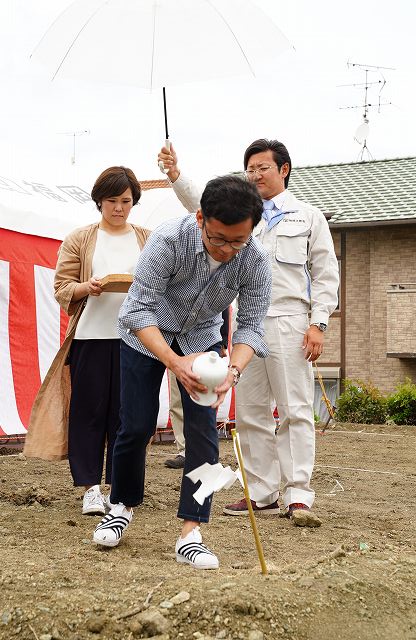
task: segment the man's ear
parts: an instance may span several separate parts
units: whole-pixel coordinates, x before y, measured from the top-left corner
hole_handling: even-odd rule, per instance
[[[196,220],[199,228],[202,229],[204,220],[203,214],[201,208],[199,208],[196,213]]]
[[[281,166],[280,173],[283,178],[286,178],[289,172],[290,166],[289,168],[289,163],[286,162]]]

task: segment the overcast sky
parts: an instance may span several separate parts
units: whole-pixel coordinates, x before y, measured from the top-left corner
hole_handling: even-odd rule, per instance
[[[337,2],[326,0],[313,3],[308,0],[252,0],[263,9],[287,36],[294,48],[283,53],[272,78],[257,80],[234,78],[172,87],[168,93],[170,137],[176,146],[182,169],[202,182],[210,177],[240,168],[245,147],[257,137],[278,138],[287,145],[295,166],[357,161],[361,151],[353,135],[361,123],[363,109],[339,109],[363,103],[363,88],[338,86],[364,82],[364,72],[347,67],[347,62],[393,67],[396,71],[382,71],[387,82],[381,100],[393,104],[369,111],[370,129],[368,147],[375,160],[416,155],[415,91],[416,61],[414,27],[416,23],[416,3],[411,0],[380,0]],[[99,172],[111,164],[123,164],[131,167],[140,179],[160,178],[155,159],[164,137],[161,91],[149,94],[133,87],[80,85],[66,81],[51,83],[28,58],[49,25],[70,2],[66,0],[0,0],[0,77],[2,98],[0,104],[0,136],[1,142],[0,175],[54,183],[59,179],[89,188]],[[76,137],[76,163],[71,165],[72,137],[65,133],[90,131]],[[122,35],[115,30],[109,46],[116,46]],[[370,102],[378,103],[378,88],[370,93]],[[374,82],[382,77],[374,73],[369,79]]]

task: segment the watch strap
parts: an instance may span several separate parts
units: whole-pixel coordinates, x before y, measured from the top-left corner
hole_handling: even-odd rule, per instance
[[[229,365],[229,367],[228,367],[230,371],[233,375],[233,381],[232,386],[235,387],[238,383],[242,374],[238,367],[235,365]]]

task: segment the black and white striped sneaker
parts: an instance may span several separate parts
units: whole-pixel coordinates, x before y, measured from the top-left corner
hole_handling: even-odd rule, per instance
[[[93,537],[93,541],[98,544],[104,546],[113,547],[118,545],[125,530],[131,521],[133,516],[133,511],[127,509],[122,502],[113,506],[109,513],[100,521],[95,530]]]
[[[178,563],[186,563],[198,569],[217,569],[219,566],[219,561],[215,554],[209,550],[206,546],[202,544],[202,538],[199,527],[197,526],[184,538],[179,537],[175,545],[176,559]]]

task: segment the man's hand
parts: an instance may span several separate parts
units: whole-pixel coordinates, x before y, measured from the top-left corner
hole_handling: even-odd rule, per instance
[[[163,162],[164,167],[167,171],[167,174],[171,182],[175,182],[180,175],[180,171],[177,165],[178,159],[175,151],[172,144],[170,144],[170,150],[164,145],[158,155],[158,162]]]
[[[175,364],[171,366],[171,370],[176,377],[181,383],[192,398],[199,401],[199,393],[207,393],[208,389],[207,387],[199,382],[199,376],[192,371],[192,366],[194,361],[197,356],[202,355],[199,353],[191,354],[187,356],[178,356],[175,360]]]
[[[234,377],[232,373],[233,372],[229,372],[226,379],[222,384],[217,386],[214,390],[218,396],[217,401],[212,405],[212,408],[218,408],[224,400],[226,395],[228,391],[232,386],[234,381]]]
[[[237,367],[240,372],[244,370],[254,353],[253,348],[243,343],[235,343],[232,349],[231,364]],[[234,383],[234,374],[229,370],[226,378],[223,383],[217,386],[214,390],[218,395],[217,401],[211,406],[216,409],[224,400],[225,396]]]
[[[312,362],[316,361],[322,353],[323,349],[324,335],[322,331],[315,325],[311,325],[306,332],[304,336],[302,348],[305,350],[305,359],[306,359]]]

